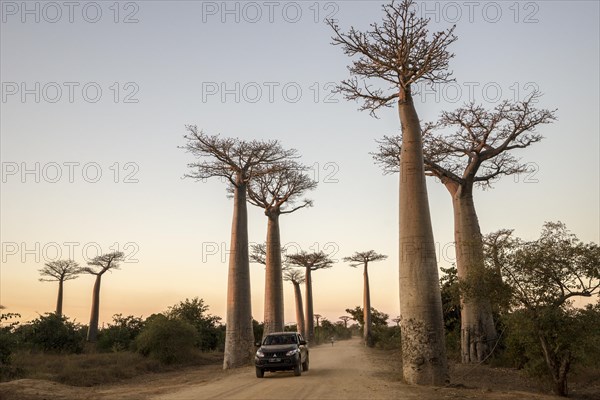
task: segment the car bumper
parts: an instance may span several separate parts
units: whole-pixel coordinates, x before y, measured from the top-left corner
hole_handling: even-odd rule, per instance
[[[294,356],[292,357],[280,357],[275,359],[271,358],[255,358],[255,366],[265,370],[282,370],[293,369],[299,362],[299,357]]]

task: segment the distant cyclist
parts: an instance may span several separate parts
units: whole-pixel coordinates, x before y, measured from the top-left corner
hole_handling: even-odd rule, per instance
[[[334,343],[334,337],[330,337],[331,344],[333,347]]]

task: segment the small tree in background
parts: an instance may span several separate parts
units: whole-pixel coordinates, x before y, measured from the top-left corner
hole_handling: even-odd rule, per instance
[[[99,317],[100,294],[101,282],[102,277],[106,272],[121,268],[119,264],[124,258],[124,253],[120,252],[113,252],[97,256],[88,263],[88,267],[81,268],[81,272],[93,275],[96,277],[93,290],[92,305],[89,327],[88,326],[87,341],[89,342],[93,342],[97,341]]]
[[[195,345],[197,333],[195,328],[189,323],[183,320],[174,318],[169,318],[162,314],[156,314],[146,319],[146,325],[135,341],[137,350],[142,355],[152,357],[165,364],[171,364],[185,362],[191,358]]]
[[[340,316],[339,318],[343,323],[345,328],[347,328],[347,325],[348,321],[352,319],[350,316]]]
[[[333,267],[333,262],[325,252],[317,252],[309,253],[302,251],[299,253],[286,256],[288,265],[293,266],[300,267],[305,269],[305,284],[306,304],[305,323],[306,323],[304,335],[309,342],[315,340],[314,331],[314,314],[313,307],[312,284],[312,272],[317,270],[329,268]]]
[[[294,269],[289,269],[285,271],[283,279],[292,283],[294,288],[295,299],[296,319],[297,331],[303,335],[304,335],[306,331],[305,326],[305,319],[303,310],[303,306],[301,290],[300,285],[305,282],[304,274],[302,271]]]
[[[82,271],[81,270],[78,263],[70,259],[68,260],[59,260],[46,263],[43,268],[38,271],[43,277],[38,280],[43,281],[57,281],[59,285],[55,315],[62,316],[63,304],[63,289],[65,281],[76,279]]]
[[[197,339],[195,344],[200,350],[205,351],[214,350],[218,348],[220,339],[220,331],[219,327],[221,318],[208,313],[209,306],[205,304],[203,299],[196,297],[192,299],[186,299],[168,308],[168,311],[164,314],[168,317],[182,320],[194,326],[197,332]]]
[[[503,240],[498,241],[486,240],[486,243],[495,243],[497,247],[487,248],[488,259],[495,265],[499,262],[505,284],[511,289],[512,313],[509,319],[518,331],[518,335],[527,336],[537,342],[548,372],[552,379],[555,393],[564,397],[568,394],[567,377],[582,342],[589,340],[586,325],[580,323],[581,310],[573,308],[571,299],[578,297],[591,297],[600,293],[600,247],[594,243],[584,244],[561,223],[546,222],[544,226],[540,238],[534,241],[527,242],[504,235]]]
[[[343,261],[349,262],[351,267],[355,268],[363,264],[364,287],[363,296],[363,309],[368,311],[364,315],[363,334],[364,344],[368,346],[373,346],[373,341],[371,327],[371,311],[370,292],[368,272],[368,266],[369,262],[381,261],[387,259],[387,255],[378,254],[373,249],[365,252],[355,252],[352,256],[343,258]]]

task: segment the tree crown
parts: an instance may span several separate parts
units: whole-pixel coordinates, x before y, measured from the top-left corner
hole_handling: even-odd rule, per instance
[[[265,215],[274,212],[278,214],[284,214],[291,213],[305,207],[309,207],[313,204],[311,200],[305,199],[298,205],[294,207],[294,204],[305,192],[316,189],[317,183],[304,173],[306,167],[293,161],[279,163],[279,168],[270,173],[261,175],[252,181],[248,187],[248,200],[251,204],[265,209]],[[291,209],[283,209],[286,203],[290,205]]]
[[[379,254],[372,250],[362,252],[356,252],[351,256],[342,258],[344,262],[349,262],[351,267],[355,268],[361,265],[367,264],[370,262],[374,262],[383,260],[387,259],[387,255]]]
[[[282,148],[279,142],[275,140],[267,141],[248,141],[237,138],[223,138],[218,135],[209,135],[200,130],[195,126],[190,125],[186,126],[188,133],[183,137],[188,141],[183,148],[204,161],[187,164],[191,171],[184,176],[199,180],[215,177],[222,177],[227,179],[229,183],[235,187],[246,184],[256,177],[279,170],[282,162],[298,157],[295,149],[287,150]]]
[[[452,112],[443,111],[437,123],[427,123],[423,130],[424,162],[427,175],[437,177],[444,183],[450,183],[461,186],[470,186],[474,184],[487,188],[502,175],[510,175],[531,171],[531,165],[523,163],[509,151],[526,148],[544,139],[536,130],[537,126],[551,123],[556,119],[555,110],[537,109],[534,105],[541,95],[536,91],[522,102],[504,101],[492,110],[487,110],[483,106],[470,103]],[[378,141],[379,149],[373,156],[385,173],[399,172],[402,138],[398,136],[385,136],[382,140]]]
[[[510,287],[513,301],[513,307],[533,310],[543,308],[557,308],[567,304],[569,299],[578,296],[590,297],[600,292],[600,247],[594,243],[583,243],[560,222],[546,222],[538,240],[526,241],[511,236],[511,232],[504,231],[503,236],[495,235],[496,240],[486,240],[487,261],[495,267],[500,264],[504,281]]]
[[[322,269],[331,268],[333,265],[333,260],[331,260],[329,256],[322,251],[309,253],[305,251],[302,251],[296,254],[286,255],[286,262],[291,266],[301,267],[308,268],[313,271],[315,270]]]
[[[284,280],[292,282],[294,284],[300,284],[305,282],[305,278],[304,274],[301,270],[295,269],[289,269],[284,272],[283,278]]]
[[[363,100],[362,110],[369,110],[373,116],[379,108],[391,106],[395,100],[404,101],[402,93],[410,93],[410,85],[420,80],[432,82],[450,82],[449,62],[453,55],[446,48],[458,38],[453,34],[454,27],[430,35],[427,26],[430,20],[418,17],[414,8],[414,0],[404,0],[383,6],[384,17],[382,24],[372,23],[369,31],[361,32],[352,27],[344,34],[333,19],[326,21],[334,32],[332,44],[342,46],[344,53],[351,57],[358,56],[348,68],[351,75],[350,79],[342,81],[337,90],[350,100]],[[385,89],[374,88],[367,82],[372,78],[379,79],[389,86]]]
[[[125,256],[123,252],[114,251],[116,252],[107,253],[96,257],[88,262],[88,267],[81,268],[81,272],[86,273],[97,276],[102,275],[106,272],[110,270],[116,269],[120,269],[120,262],[124,260]]]
[[[73,260],[67,259],[69,260],[58,260],[49,262],[44,264],[44,267],[39,270],[39,272],[43,277],[38,280],[43,281],[65,281],[69,280],[76,279],[82,271],[78,263]]]

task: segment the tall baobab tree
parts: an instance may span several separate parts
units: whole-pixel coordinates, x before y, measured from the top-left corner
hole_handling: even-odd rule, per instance
[[[124,258],[124,253],[116,251],[98,256],[88,262],[88,267],[81,268],[81,272],[96,276],[93,290],[92,305],[89,325],[87,335],[87,342],[95,342],[97,339],[99,316],[100,295],[101,281],[103,275],[108,271],[109,271],[121,268],[119,264]]]
[[[486,278],[481,230],[473,199],[473,189],[478,186],[488,188],[501,176],[527,172],[532,168],[512,154],[514,150],[526,148],[540,141],[543,137],[535,131],[538,125],[548,124],[555,120],[555,111],[534,108],[534,103],[541,97],[536,91],[522,102],[504,101],[490,111],[472,102],[452,112],[442,112],[438,123],[427,125],[424,135],[424,166],[427,175],[436,177],[447,188],[452,200],[454,216],[454,232],[458,278],[461,283],[461,351],[463,363],[480,362],[487,358],[497,337],[492,314],[492,306],[489,296],[493,288],[488,287],[492,281]],[[398,172],[403,143],[399,135],[379,141],[379,152],[374,156],[387,172]]]
[[[264,250],[265,256],[265,292],[264,315],[264,335],[275,332],[280,332],[284,330],[285,323],[284,318],[284,305],[282,267],[282,254],[279,219],[280,215],[289,214],[302,208],[312,206],[312,201],[305,199],[295,204],[304,193],[315,188],[317,183],[302,171],[306,168],[295,162],[291,161],[284,164],[275,172],[259,176],[248,185],[248,201],[252,204],[262,208],[268,220],[266,246]]]
[[[48,262],[38,271],[42,277],[38,280],[48,282],[53,281],[57,281],[59,285],[55,314],[62,317],[63,303],[64,282],[70,280],[76,279],[82,271],[81,270],[78,263],[73,260],[67,259],[69,260],[59,260]]]
[[[423,163],[423,151],[420,122],[412,99],[412,86],[418,82],[441,83],[450,81],[449,62],[453,55],[447,49],[456,39],[453,27],[429,35],[427,27],[429,20],[416,16],[413,0],[404,0],[383,6],[384,15],[382,24],[372,23],[369,31],[361,32],[352,27],[347,33],[343,33],[333,19],[327,22],[334,31],[333,44],[342,46],[344,53],[351,57],[357,57],[349,67],[350,79],[342,81],[338,89],[347,99],[362,101],[361,110],[369,110],[372,116],[379,109],[397,104],[404,145],[402,149],[399,197],[399,247],[400,255],[399,274],[403,371],[404,379],[411,384],[444,385],[448,378],[441,298],[435,249]],[[368,83],[372,80],[378,80],[383,88],[374,87]]]
[[[364,286],[363,297],[364,323],[363,334],[364,344],[367,346],[373,346],[371,315],[371,311],[370,292],[368,272],[368,264],[371,262],[381,261],[387,259],[387,255],[378,254],[373,249],[365,252],[355,252],[352,256],[343,258],[343,262],[349,262],[351,267],[355,268],[363,264]]]
[[[223,138],[218,135],[209,135],[201,131],[195,126],[186,126],[188,133],[183,137],[188,141],[184,147],[187,151],[202,160],[188,165],[191,171],[184,176],[199,180],[217,177],[226,179],[233,194],[234,205],[231,235],[230,255],[228,274],[226,331],[223,369],[228,369],[250,364],[254,353],[254,340],[252,323],[247,216],[247,189],[250,182],[263,174],[272,173],[277,170],[278,164],[296,157],[296,150],[284,150],[278,141],[247,141],[235,138]]]
[[[313,307],[312,284],[312,271],[329,268],[333,267],[333,262],[328,255],[321,251],[309,253],[305,251],[302,251],[296,254],[287,255],[287,265],[305,268],[305,275],[306,313],[305,312],[306,322],[305,331],[303,332],[305,337],[308,341],[313,341],[315,337],[314,334],[314,314]]]
[[[303,305],[300,284],[304,283],[305,279],[302,271],[295,269],[287,269],[284,274],[283,279],[292,283],[294,288],[297,331],[298,332],[304,335],[305,333],[305,321],[303,309]]]
[[[344,327],[347,328],[347,325],[348,321],[352,319],[350,316],[340,316],[339,319],[344,322]]]

